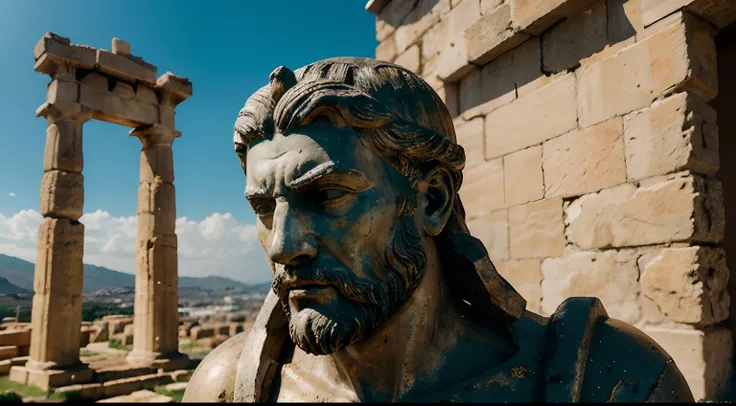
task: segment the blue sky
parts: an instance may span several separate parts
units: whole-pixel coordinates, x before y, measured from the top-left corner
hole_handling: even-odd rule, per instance
[[[157,66],[159,75],[169,71],[192,80],[195,95],[177,107],[176,126],[183,134],[174,144],[178,229],[180,237],[180,275],[219,274],[250,282],[266,281],[270,275],[252,229],[255,217],[243,196],[244,178],[232,146],[232,130],[235,117],[249,95],[267,82],[269,73],[280,64],[295,69],[319,59],[338,56],[375,56],[375,17],[364,9],[365,0],[270,1],[80,1],[0,0],[0,132],[0,252],[35,261],[35,232],[40,218],[38,214],[46,125],[45,120],[34,116],[35,109],[44,102],[48,76],[33,71],[33,47],[46,31],[70,38],[72,42],[110,50],[113,36],[131,43],[131,53]],[[128,135],[129,128],[93,121],[84,125],[85,222],[88,240],[85,249],[85,261],[129,272],[134,272],[134,223],[130,222],[136,211],[140,141]]]

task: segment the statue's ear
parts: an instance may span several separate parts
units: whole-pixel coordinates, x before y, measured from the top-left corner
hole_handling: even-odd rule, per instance
[[[419,215],[425,232],[432,237],[439,235],[444,228],[452,211],[454,202],[455,192],[451,176],[448,170],[442,167],[436,167],[427,174],[422,185],[419,189],[417,214]]]

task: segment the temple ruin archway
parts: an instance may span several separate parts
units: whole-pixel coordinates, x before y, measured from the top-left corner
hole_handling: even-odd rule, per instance
[[[91,382],[95,372],[79,361],[82,308],[84,226],[79,220],[83,211],[84,192],[82,134],[84,123],[94,119],[132,128],[129,135],[138,137],[143,145],[140,154],[140,183],[137,208],[138,222],[133,350],[126,360],[133,366],[155,367],[170,371],[188,365],[189,359],[178,352],[178,284],[176,214],[172,144],[181,134],[174,126],[175,107],[192,95],[192,85],[189,80],[168,72],[158,77],[156,67],[130,54],[130,45],[117,39],[112,40],[112,51],[72,44],[69,39],[47,32],[34,48],[35,71],[51,76],[47,91],[47,101],[37,109],[36,116],[46,118],[48,125],[44,158],[40,210],[45,219],[39,228],[35,269],[30,358],[26,365],[13,367],[9,377],[14,381],[48,388]]]

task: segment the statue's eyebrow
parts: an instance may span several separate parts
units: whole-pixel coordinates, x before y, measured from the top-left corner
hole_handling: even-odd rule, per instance
[[[332,160],[319,165],[293,180],[287,183],[287,187],[294,189],[299,189],[318,181],[323,182],[337,182],[352,189],[357,192],[361,192],[374,187],[374,183],[367,179],[365,175],[356,169],[348,168],[340,168]]]

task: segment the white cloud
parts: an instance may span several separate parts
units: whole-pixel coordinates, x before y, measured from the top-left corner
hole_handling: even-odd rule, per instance
[[[270,272],[265,256],[256,237],[255,224],[242,224],[229,213],[222,214],[215,212],[198,223],[185,217],[177,219],[176,226],[178,241],[179,275],[184,276],[205,276],[214,275],[225,276],[248,283],[255,283],[269,280]],[[84,262],[130,273],[135,273],[135,259],[137,228],[137,216],[123,217],[113,217],[107,212],[98,210],[94,212],[84,214],[80,220],[85,226]],[[38,227],[44,218],[35,210],[23,210],[9,217],[0,214],[0,253],[12,255],[35,263],[35,250]]]
[[[10,192],[9,195],[10,197],[14,197],[17,195],[13,192]]]

